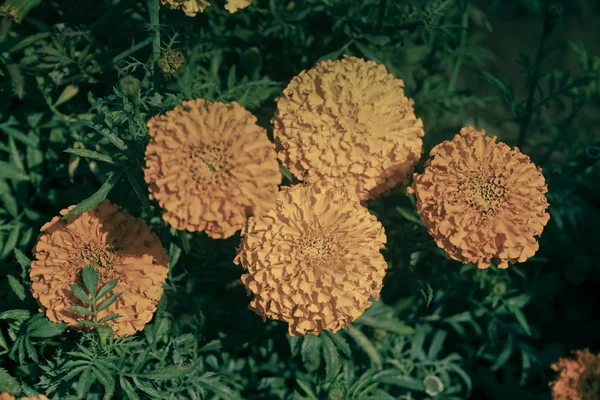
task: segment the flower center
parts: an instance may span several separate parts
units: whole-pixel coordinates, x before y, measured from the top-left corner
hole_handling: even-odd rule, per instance
[[[112,269],[119,261],[119,257],[115,255],[114,250],[108,246],[100,246],[93,242],[83,244],[81,249],[75,260],[82,268],[88,265],[92,265],[95,269]]]
[[[296,246],[300,254],[312,264],[319,265],[327,262],[333,256],[335,249],[335,243],[323,235],[313,232],[300,238],[297,243]]]
[[[479,172],[471,175],[464,180],[459,187],[464,194],[470,206],[479,212],[486,214],[494,212],[504,201],[506,190],[504,186],[504,180],[502,174],[487,174]]]
[[[223,174],[227,173],[228,164],[226,158],[225,146],[221,144],[216,144],[212,145],[190,145],[188,149],[189,159],[191,161],[189,169],[193,179],[200,184],[216,183],[220,183]]]

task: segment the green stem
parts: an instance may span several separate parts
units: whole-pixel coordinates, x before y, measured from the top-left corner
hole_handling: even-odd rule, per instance
[[[532,117],[535,93],[540,76],[540,72],[543,56],[543,49],[549,32],[546,28],[546,24],[544,24],[544,28],[542,34],[539,46],[537,50],[531,75],[525,110],[524,114],[521,119],[519,134],[517,143],[517,147],[522,149],[525,143],[526,136],[528,127],[529,127]]]
[[[157,85],[157,69],[156,62],[160,55],[161,46],[160,39],[159,9],[159,0],[146,0],[149,14],[150,28],[152,32],[152,63],[154,67],[154,86],[156,91]]]

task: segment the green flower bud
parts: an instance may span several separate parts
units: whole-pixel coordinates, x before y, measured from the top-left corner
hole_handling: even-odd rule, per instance
[[[429,375],[424,379],[423,383],[425,387],[425,391],[429,396],[433,397],[440,393],[444,390],[444,385],[442,381],[438,377],[433,375]]]
[[[186,61],[184,56],[181,52],[170,49],[166,49],[158,58],[157,63],[158,68],[162,75],[164,79],[169,80],[174,80],[180,77],[184,72],[186,64]]]
[[[341,400],[345,398],[346,392],[344,387],[336,385],[329,390],[328,395],[328,400]]]
[[[507,291],[507,286],[505,282],[501,281],[502,282],[498,282],[494,285],[493,290],[496,295],[501,296]]]

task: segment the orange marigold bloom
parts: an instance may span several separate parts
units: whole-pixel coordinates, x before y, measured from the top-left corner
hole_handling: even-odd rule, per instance
[[[172,9],[180,9],[184,11],[186,15],[191,17],[195,16],[199,12],[203,12],[205,8],[211,4],[208,0],[161,0],[161,4],[165,5],[169,5]],[[240,9],[247,7],[251,2],[253,0],[227,0],[225,7],[230,13],[234,13]]]
[[[354,190],[361,200],[377,197],[399,184],[406,184],[422,151],[423,123],[414,114],[413,101],[404,95],[404,82],[387,72],[385,66],[358,58],[346,56],[343,60],[319,62],[312,70],[303,71],[291,81],[277,102],[277,113],[273,120],[275,137],[280,149],[279,158],[297,178],[309,181],[326,180],[337,186]]]
[[[50,400],[44,395],[37,395],[39,396],[29,397],[21,397],[20,400]],[[0,393],[0,400],[16,400],[16,398],[8,393]]]
[[[596,400],[600,399],[600,354],[596,355],[589,353],[591,352],[587,349],[574,352],[574,358],[563,358],[551,366],[553,370],[559,372],[556,380],[550,384],[552,391],[552,396],[553,400]]]
[[[241,244],[235,262],[242,265],[248,272],[240,278],[249,292],[255,294],[249,307],[264,319],[269,318],[288,322],[290,335],[301,335],[328,330],[335,332],[358,318],[370,305],[369,298],[378,299],[387,265],[380,251],[385,247],[386,237],[381,223],[364,207],[344,189],[335,187],[325,182],[317,182],[309,185],[301,184],[282,189],[278,196],[276,206],[264,216],[250,218],[244,229]]]
[[[211,238],[228,238],[243,226],[249,215],[262,213],[274,206],[278,185],[282,182],[274,146],[267,137],[266,130],[256,124],[256,118],[237,103],[226,104],[198,99],[186,102],[164,115],[152,118],[148,123],[150,138],[146,151],[146,162],[145,179],[148,184],[151,198],[156,199],[165,212],[163,218],[176,229],[194,231],[205,231]]]
[[[516,148],[512,149],[504,143],[495,143],[496,136],[484,137],[484,130],[479,131],[472,127],[465,127],[450,141],[444,142],[434,147],[430,154],[432,158],[427,161],[424,173],[414,175],[414,182],[408,192],[416,193],[418,210],[421,214],[424,223],[440,248],[444,249],[448,257],[464,263],[474,263],[480,268],[487,268],[492,261],[497,262],[499,268],[507,268],[509,263],[523,262],[535,254],[539,246],[535,236],[539,236],[549,220],[546,184],[540,168],[535,166],[530,159]]]
[[[116,302],[98,314],[100,319],[110,314],[121,314],[119,318],[109,322],[116,336],[132,334],[143,329],[144,325],[152,319],[157,303],[161,296],[168,271],[168,256],[159,239],[142,219],[134,217],[119,207],[106,200],[97,207],[72,218],[64,219],[58,216],[43,226],[33,251],[35,258],[31,264],[30,273],[33,294],[50,320],[74,326],[85,317],[67,310],[72,305],[87,306],[77,299],[69,288],[69,284],[81,284],[81,271],[86,266],[91,265],[98,270],[100,286],[113,279],[118,278],[118,283],[111,293],[122,293]],[[60,212],[61,216],[66,215],[74,206]]]

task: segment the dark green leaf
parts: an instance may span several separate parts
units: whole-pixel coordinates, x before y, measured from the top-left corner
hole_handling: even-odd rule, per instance
[[[105,323],[120,317],[122,316],[119,314],[111,314],[104,317],[98,321],[98,324],[105,324]]]
[[[31,262],[24,254],[22,251],[17,248],[14,249],[15,258],[22,268],[28,270],[30,266]]]
[[[118,282],[117,278],[108,282],[99,290],[97,295],[97,299],[101,299],[114,289]]]
[[[88,316],[92,316],[94,315],[93,311],[92,311],[81,306],[72,306],[70,307],[69,308],[69,312],[70,311],[84,315]]]
[[[29,180],[29,178],[25,171],[19,169],[13,165],[9,163],[4,161],[0,161],[0,178],[5,178],[19,180]]]
[[[39,338],[48,338],[56,336],[62,334],[67,328],[67,324],[59,324],[51,322],[44,317],[43,322],[40,326],[36,326],[33,330],[30,325],[28,328],[28,335],[32,337]]]
[[[398,320],[386,319],[375,319],[375,318],[363,315],[355,322],[360,325],[365,325],[374,328],[382,329],[387,331],[397,333],[403,335],[410,335],[414,333],[414,328],[411,327]]]
[[[93,268],[89,266],[85,266],[82,271],[82,279],[86,289],[91,296],[90,296],[92,300],[96,299],[97,288],[99,276],[98,278],[98,272]]]
[[[71,148],[63,151],[66,153],[73,154],[82,157],[100,161],[108,163],[115,165],[124,165],[124,163],[118,160],[116,160],[109,156],[104,154],[98,153],[98,152],[85,149],[78,149]]]
[[[328,336],[335,344],[338,349],[344,354],[344,356],[350,359],[352,357],[352,353],[350,347],[347,342],[339,333],[335,334],[329,331],[324,331],[324,334]]]
[[[97,311],[99,312],[104,310],[114,303],[122,294],[123,293],[115,293],[109,297],[98,306]]]
[[[442,330],[438,330],[435,334],[429,349],[427,357],[428,360],[436,360],[438,356],[442,349],[442,347],[448,333]]]
[[[125,377],[121,376],[119,379],[120,385],[129,400],[140,400],[140,398],[135,392],[132,385],[131,384]]]
[[[13,276],[11,275],[7,275],[7,277],[10,287],[20,300],[25,300],[26,295],[24,286]]]
[[[78,285],[72,284],[73,285],[69,285],[71,289],[74,294],[78,299],[86,304],[90,305],[94,305],[94,302],[90,299],[88,294],[80,287]]]
[[[105,200],[110,190],[114,187],[121,177],[123,171],[120,171],[116,173],[111,173],[106,182],[102,185],[98,191],[88,198],[81,202],[64,216],[63,215],[63,219],[67,219],[76,216],[80,214],[96,207]]]
[[[167,367],[156,370],[143,374],[138,375],[139,378],[145,378],[155,380],[169,380],[182,378],[194,371],[196,365],[184,366],[173,365]]]
[[[97,124],[93,124],[91,121],[80,120],[79,123],[92,129],[106,138],[121,151],[125,151],[129,148],[124,142],[107,128]]]
[[[384,370],[374,375],[373,379],[378,382],[400,386],[411,390],[420,391],[425,391],[425,387],[423,382],[405,374],[400,370]]]
[[[335,379],[341,368],[341,362],[335,345],[331,339],[326,335],[320,335],[319,337],[321,341],[323,349],[323,355],[325,362],[325,369],[326,373],[325,382],[331,382]]]

